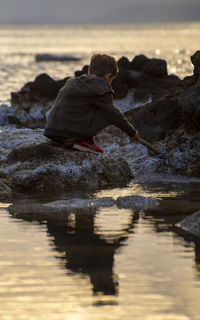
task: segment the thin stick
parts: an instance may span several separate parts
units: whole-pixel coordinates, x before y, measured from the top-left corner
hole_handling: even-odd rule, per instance
[[[146,141],[140,138],[137,140],[137,141],[151,150],[155,153],[159,155],[160,155],[160,150],[159,150]]]

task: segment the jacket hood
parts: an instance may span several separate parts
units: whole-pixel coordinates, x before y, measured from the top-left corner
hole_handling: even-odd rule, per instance
[[[74,77],[69,79],[66,84],[64,88],[65,92],[68,96],[74,96],[78,95],[85,96],[93,96],[94,94],[101,95],[105,94],[106,93],[111,93],[113,94],[114,92],[111,87],[107,83],[103,81],[99,81],[99,80],[89,75],[86,75],[86,74],[79,77]]]

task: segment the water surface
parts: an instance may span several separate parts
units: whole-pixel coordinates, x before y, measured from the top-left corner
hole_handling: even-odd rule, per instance
[[[97,210],[94,215],[73,213],[67,216],[65,221],[52,220],[42,221],[41,217],[33,221],[30,213],[22,219],[16,218],[8,213],[7,203],[1,204],[0,215],[0,241],[1,245],[0,258],[0,319],[59,319],[80,320],[99,319],[133,319],[140,320],[158,319],[195,320],[199,319],[200,309],[200,241],[187,233],[180,230],[174,225],[184,216],[191,213],[200,208],[200,183],[184,183],[170,182],[164,183],[131,185],[126,188],[118,188],[100,191],[93,193],[85,191],[73,195],[81,197],[109,195],[115,197],[122,195],[140,194],[157,198],[160,202],[160,206],[154,210],[135,212],[131,210],[119,209],[115,207]],[[44,202],[53,200],[59,196],[54,194],[43,195],[31,195]],[[66,193],[60,194],[60,198],[65,199],[72,197],[72,193]],[[19,195],[13,202],[26,199],[27,195]]]

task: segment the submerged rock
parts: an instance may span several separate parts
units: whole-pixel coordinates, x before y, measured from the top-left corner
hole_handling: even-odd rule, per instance
[[[35,56],[35,60],[38,62],[45,61],[77,61],[81,60],[81,58],[76,56],[68,55],[64,55],[48,54],[38,54]]]
[[[118,197],[117,202],[118,209],[119,208],[130,209],[139,211],[142,210],[152,209],[158,206],[159,204],[159,203],[156,199],[139,196],[135,195],[136,196],[132,196]]]
[[[97,209],[117,206],[120,209],[130,209],[135,211],[146,210],[154,208],[158,206],[159,202],[155,199],[151,198],[147,198],[140,196],[131,196],[127,197],[120,197],[115,200],[111,197],[107,197],[87,199],[74,198],[67,200],[59,200],[51,202],[43,203],[39,203],[33,200],[24,200],[17,202],[9,207],[9,212],[16,217],[20,217],[20,218],[29,216],[33,218],[35,217],[45,219],[51,218],[62,219],[67,217],[71,213],[95,214]]]
[[[178,226],[192,234],[200,238],[200,211],[197,211],[191,215],[187,216],[181,221],[176,225]]]

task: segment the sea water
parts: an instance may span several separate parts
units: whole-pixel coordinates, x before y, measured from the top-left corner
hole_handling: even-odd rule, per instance
[[[111,188],[107,190],[66,190],[61,193],[51,192],[47,194],[17,195],[9,201],[3,201],[0,206],[0,319],[79,320],[99,319],[174,320],[200,320],[200,241],[191,235],[180,230],[176,225],[184,216],[200,209],[200,183],[191,179],[172,177],[161,177],[155,181],[132,183],[125,188]],[[182,78],[193,73],[189,57],[199,48],[200,38],[200,23],[189,24],[74,26],[0,26],[0,104],[10,104],[10,92],[19,90],[25,82],[31,81],[40,73],[45,72],[56,79],[61,79],[88,64],[91,54],[99,51],[113,54],[118,58],[124,55],[131,59],[137,54],[144,54],[149,57],[163,58],[167,61],[169,74],[173,73]],[[66,217],[65,221],[54,221],[33,217],[30,213],[20,218],[9,213],[9,205],[23,200],[45,202],[62,199],[110,196],[114,198],[127,195],[139,195],[156,198],[161,206],[150,211],[142,210],[138,212],[128,209],[111,208],[99,209],[93,215],[73,213]],[[35,55],[39,53],[68,54],[83,58],[77,62],[35,62]]]

